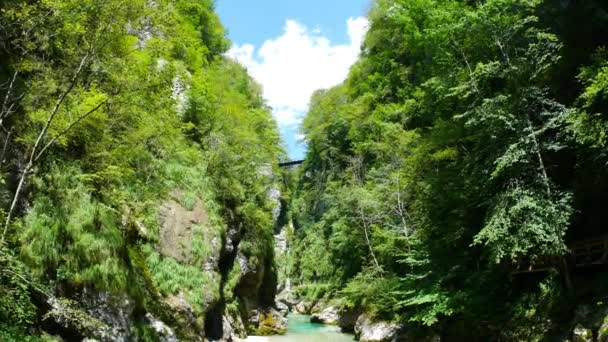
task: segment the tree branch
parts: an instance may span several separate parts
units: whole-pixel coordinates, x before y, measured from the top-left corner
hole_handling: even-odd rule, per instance
[[[359,209],[359,214],[363,225],[366,242],[374,263],[379,273],[382,273],[382,269],[379,264],[370,241],[368,233],[368,225],[362,209],[360,207]]]
[[[8,144],[9,141],[12,133],[12,128],[9,132],[8,130],[5,140],[5,141],[3,145],[2,153],[0,156],[0,165],[2,165],[4,163],[6,151]]]
[[[12,217],[20,196],[23,189],[23,186],[28,175],[33,169],[34,164],[41,141],[46,135],[53,121],[61,106],[76,85],[81,73],[88,61],[92,50],[90,48],[81,60],[66,90],[60,95],[47,119],[46,123],[38,135],[30,154],[29,159],[22,173],[7,215],[2,235],[1,241],[4,242],[8,228],[10,224]]]
[[[69,125],[50,140],[39,152],[34,159],[34,162],[38,161],[47,149],[55,143],[59,138],[67,133],[75,126],[84,119],[94,113],[105,104],[109,103],[109,98],[103,101],[102,101],[97,105],[87,112],[78,117],[78,118]]]
[[[3,121],[11,112],[13,105],[12,103],[9,108],[9,100],[17,78],[19,72],[16,70],[13,75],[12,77],[6,93],[4,99],[0,112],[0,127],[3,127]]]

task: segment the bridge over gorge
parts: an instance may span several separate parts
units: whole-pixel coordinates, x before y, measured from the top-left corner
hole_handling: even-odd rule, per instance
[[[279,162],[279,167],[290,169],[296,168],[304,162],[304,160],[295,160],[291,161]]]

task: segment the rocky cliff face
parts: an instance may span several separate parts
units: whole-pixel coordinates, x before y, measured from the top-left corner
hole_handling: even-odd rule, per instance
[[[250,255],[241,246],[244,233],[242,227],[238,225],[223,229],[214,215],[199,197],[188,201],[186,193],[175,191],[158,206],[158,239],[154,239],[155,230],[140,223],[135,225],[136,235],[143,241],[156,241],[147,252],[133,252],[128,255],[135,270],[131,276],[134,283],[143,281],[147,293],[133,293],[126,295],[118,295],[90,288],[57,288],[57,294],[41,300],[41,307],[47,318],[47,330],[70,340],[132,341],[151,334],[162,341],[236,341],[252,333],[266,335],[284,332],[285,319],[274,307],[276,280],[273,253],[268,253],[261,258]],[[176,288],[164,287],[163,272],[183,272],[194,272],[189,276],[206,278],[207,283],[199,288],[183,284],[172,284]],[[169,269],[164,270],[162,265],[168,265]]]

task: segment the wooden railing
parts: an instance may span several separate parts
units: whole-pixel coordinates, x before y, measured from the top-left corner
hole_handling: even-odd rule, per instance
[[[587,267],[595,265],[601,265],[608,264],[608,236],[575,242],[568,245],[568,254],[562,257],[541,257],[533,261],[524,259],[520,259],[513,267],[513,274],[545,272],[551,269],[570,269]]]
[[[601,238],[575,243],[570,246],[570,252],[569,259],[571,267],[584,267],[594,265],[608,264],[608,237]]]

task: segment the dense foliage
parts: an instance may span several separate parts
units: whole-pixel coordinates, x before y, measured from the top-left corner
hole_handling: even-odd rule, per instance
[[[546,274],[547,280],[509,275],[518,262],[532,263],[552,256],[555,261],[566,255],[569,242],[603,235],[600,222],[607,219],[600,205],[608,199],[606,137],[608,126],[606,31],[608,7],[601,1],[486,0],[482,1],[421,0],[375,0],[369,18],[371,23],[359,59],[342,85],[315,93],[303,127],[309,147],[292,210],[296,231],[289,268],[302,297],[339,299],[345,307],[359,307],[379,316],[439,329],[456,320],[480,322],[470,333],[482,340],[485,333],[513,340],[533,340],[556,327],[542,318],[559,311],[554,302],[563,296],[569,281],[568,270],[555,264],[562,277]],[[506,319],[517,324],[501,325]]]
[[[284,158],[277,130],[258,86],[237,63],[222,56],[229,45],[211,0],[4,0],[0,7],[0,340],[33,341],[103,336],[109,315],[90,315],[91,311],[127,302],[129,329],[126,334],[134,340],[157,340],[157,318],[170,325],[183,340],[218,339],[228,317],[243,326],[249,313],[272,306],[277,274],[274,263],[273,236],[279,200],[290,202],[292,225],[286,235],[291,247],[279,270],[281,281],[290,277],[300,298],[334,300],[343,307],[410,324],[413,332],[449,331],[454,340],[542,340],[560,332],[560,322],[570,322],[575,302],[595,299],[608,293],[605,276],[592,270],[577,274],[567,267],[569,244],[602,235],[608,187],[608,5],[604,1],[482,0],[374,0],[369,16],[371,25],[356,64],[343,84],[315,93],[303,126],[309,149],[297,181],[291,173],[281,186],[276,162]],[[536,275],[512,275],[518,265],[532,265],[550,261],[553,269]],[[256,332],[273,333],[274,317],[261,312]]]
[[[282,154],[276,127],[258,87],[238,64],[221,56],[229,45],[211,0],[146,1],[142,0],[91,0],[29,1],[11,0],[0,3],[0,151],[2,223],[2,253],[0,257],[0,337],[24,333],[39,321],[30,299],[39,295],[32,284],[41,283],[49,288],[47,295],[72,297],[91,289],[121,298],[125,295],[135,301],[137,315],[148,313],[171,320],[171,313],[160,307],[159,298],[182,294],[192,306],[201,332],[206,314],[213,304],[236,301],[234,289],[240,278],[239,267],[228,263],[225,269],[208,269],[207,264],[217,259],[230,229],[237,229],[242,253],[253,265],[272,266],[273,203],[266,194],[276,185],[276,163]],[[209,220],[192,226],[191,257],[183,261],[159,253],[161,221],[159,210],[162,203],[173,198],[190,211],[200,202]]]

